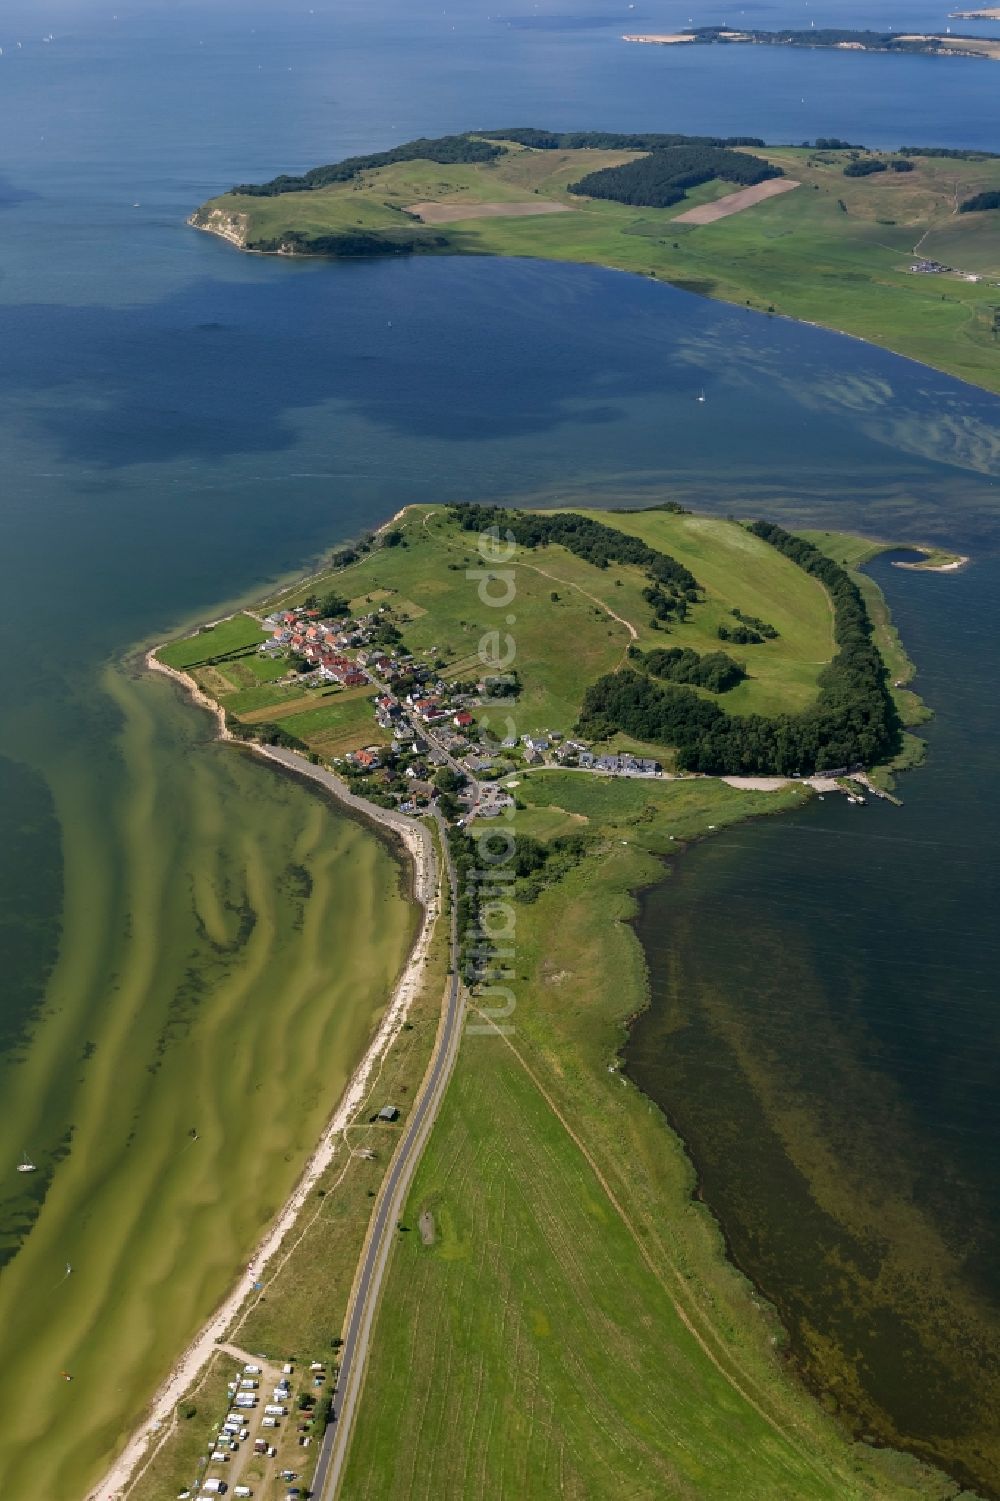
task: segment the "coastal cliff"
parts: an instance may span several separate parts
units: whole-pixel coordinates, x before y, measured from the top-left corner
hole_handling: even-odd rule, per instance
[[[243,250],[248,248],[247,238],[249,223],[249,216],[243,213],[231,212],[205,205],[189,217],[188,223],[193,227],[215,235],[228,241]]]

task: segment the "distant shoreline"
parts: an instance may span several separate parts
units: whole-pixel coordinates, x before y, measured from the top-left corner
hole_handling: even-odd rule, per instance
[[[704,45],[724,45],[775,46],[807,49],[941,57],[946,56],[1000,60],[1000,39],[944,33],[900,33],[822,28],[798,31],[741,30],[715,26],[686,29],[678,32],[622,34],[622,40],[629,43],[659,46]],[[1000,19],[1000,8],[987,11],[957,12],[956,17],[972,19]]]

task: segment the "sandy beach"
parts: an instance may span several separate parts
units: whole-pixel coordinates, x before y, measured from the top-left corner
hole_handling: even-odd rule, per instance
[[[970,560],[968,556],[959,556],[947,563],[935,564],[926,561],[917,563],[908,561],[893,560],[892,567],[913,571],[944,573],[951,573],[956,572],[967,566]]]
[[[86,1501],[123,1501],[168,1432],[172,1411],[182,1396],[196,1382],[225,1338],[256,1282],[261,1281],[317,1183],[334,1158],[343,1132],[364,1101],[371,1079],[407,1015],[419,988],[439,907],[437,854],[430,830],[422,824],[353,796],[333,774],[290,751],[264,746],[251,747],[261,756],[318,784],[369,819],[391,830],[403,842],[412,863],[414,896],[422,909],[421,926],[377,1030],[337,1106],[294,1190],[263,1237],[230,1293],[191,1341],[153,1397],[139,1425],[102,1479],[88,1492]],[[220,739],[233,739],[226,727],[224,711],[186,674],[156,661],[153,648],[145,657],[146,667],[175,679],[196,704],[213,714]]]

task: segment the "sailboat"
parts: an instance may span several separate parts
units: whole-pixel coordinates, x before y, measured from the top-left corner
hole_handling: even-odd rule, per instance
[[[25,1152],[21,1160],[18,1165],[17,1171],[23,1174],[32,1173],[37,1170],[36,1165]]]
[[[702,389],[697,398],[698,403],[705,403],[707,398],[704,389]]]

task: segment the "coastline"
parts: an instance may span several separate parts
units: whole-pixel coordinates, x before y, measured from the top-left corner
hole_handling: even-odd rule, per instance
[[[776,318],[856,341],[865,346],[888,353],[921,369],[934,371],[975,391],[993,395],[998,393],[991,387],[929,360],[917,358],[875,338],[794,313],[745,305],[738,298],[719,295],[713,292],[697,291],[660,271],[647,272],[607,261],[533,255],[513,255],[502,252],[492,252],[496,259],[530,261],[545,265],[554,263],[584,267],[591,266],[661,284],[683,293],[768,318]],[[335,263],[338,257],[291,251],[264,251],[249,247],[235,234],[210,225],[197,223],[193,215],[185,222],[199,232],[213,236],[231,245],[243,254],[275,257],[287,260],[322,260]],[[460,257],[468,253],[460,250],[433,248],[419,254]],[[371,255],[357,260],[385,260],[383,255]]]
[[[122,1501],[169,1433],[169,1421],[174,1407],[207,1367],[265,1269],[279,1253],[312,1191],[335,1157],[341,1135],[366,1096],[369,1082],[403,1023],[418,991],[439,911],[439,862],[429,828],[353,795],[331,773],[312,765],[294,752],[254,744],[248,748],[273,765],[318,784],[347,809],[384,828],[404,847],[412,875],[413,897],[423,912],[414,941],[377,1027],[291,1193],[260,1240],[248,1264],[224,1300],[192,1338],[150,1400],[125,1445],[99,1481],[88,1490],[85,1501]],[[225,725],[225,712],[188,674],[159,662],[152,646],[143,657],[148,669],[172,678],[196,706],[214,716],[218,741],[236,741]]]
[[[925,553],[925,560],[921,562],[912,562],[900,560],[892,560],[892,566],[903,570],[944,574],[950,574],[961,570],[968,566],[971,560],[968,555],[957,555],[949,562],[936,563],[931,560],[940,549],[918,546],[914,549]]]
[[[194,1338],[159,1389],[140,1424],[100,1485],[88,1493],[87,1501],[121,1500],[134,1494],[148,1465],[171,1435],[170,1421],[174,1408],[200,1376],[225,1339],[263,1269],[278,1252],[317,1179],[333,1159],[339,1135],[358,1102],[374,1067],[381,1061],[414,996],[436,913],[430,901],[436,864],[430,833],[423,825],[352,794],[335,774],[287,749],[247,741],[246,748],[270,761],[276,768],[308,778],[357,815],[399,838],[411,856],[416,899],[425,906],[423,925],[395,989],[390,1007],[292,1194],[258,1248],[245,1275]],[[631,915],[625,921],[642,976],[631,1003],[632,1016],[623,1018],[625,1031],[618,1053],[619,1069],[627,1077],[624,1056],[635,1017],[651,1005],[651,963],[635,926],[644,888],[656,886],[667,875],[673,856],[706,836],[700,834],[660,857],[661,876],[650,875],[628,888],[624,898]],[[218,739],[243,744],[227,729],[225,711],[188,673],[159,662],[152,647],[143,656],[147,668],[172,678],[191,701],[214,716]],[[737,791],[779,793],[803,783],[814,793],[851,793],[839,780],[820,776],[801,779],[733,776],[717,778]],[[724,1224],[706,1203],[705,1207],[713,1228],[711,1254],[746,1283],[751,1301],[766,1301],[777,1324],[788,1334],[772,1303],[734,1257]],[[698,1169],[686,1140],[655,1100],[639,1088],[640,1097],[658,1111],[697,1183]],[[798,1369],[794,1378],[813,1405],[818,1397]],[[376,529],[380,535],[405,514],[405,506]],[[414,987],[407,998],[400,994],[409,976]],[[749,816],[767,816],[771,808]]]

